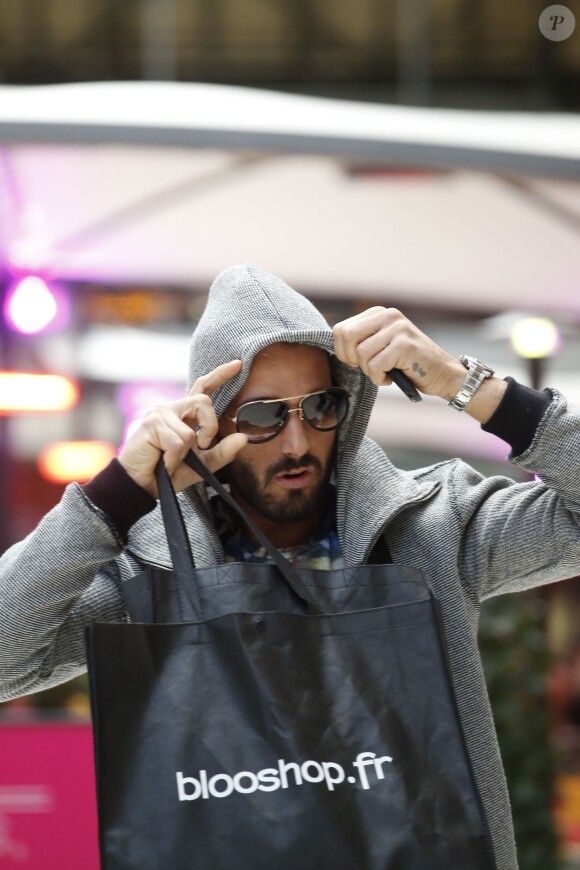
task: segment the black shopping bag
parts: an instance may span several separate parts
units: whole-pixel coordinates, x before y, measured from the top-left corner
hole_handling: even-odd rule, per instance
[[[195,570],[178,504],[162,464],[157,477],[174,570],[151,569],[125,584],[131,624],[93,624],[86,634],[93,709],[101,859],[104,870],[231,870],[295,870],[299,868],[343,870],[488,870],[495,867],[487,828],[456,711],[437,606],[420,571],[407,567],[368,565],[337,571],[296,570],[268,543],[275,565],[229,564]],[[206,468],[203,475],[221,495],[235,504]],[[191,454],[187,459],[201,473],[199,460]]]

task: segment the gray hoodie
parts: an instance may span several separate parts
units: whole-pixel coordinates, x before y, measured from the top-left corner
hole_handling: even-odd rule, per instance
[[[336,472],[337,528],[347,566],[364,562],[379,535],[385,535],[394,563],[418,567],[426,574],[441,605],[459,710],[477,782],[489,823],[499,870],[517,870],[509,801],[476,640],[480,602],[487,596],[523,589],[580,574],[580,416],[556,390],[528,450],[510,460],[521,468],[539,473],[543,482],[515,483],[505,476],[486,479],[457,459],[409,473],[395,468],[379,446],[364,435],[377,388],[359,371],[332,359],[334,381],[346,387],[354,397],[348,419],[340,431]],[[85,671],[83,628],[92,620],[125,620],[121,583],[148,563],[171,567],[158,507],[133,524],[125,544],[109,517],[90,501],[82,487],[72,483],[60,502],[25,540],[8,550],[0,561],[0,700],[52,686]],[[224,270],[211,287],[207,307],[192,338],[189,384],[221,363],[241,357],[244,370],[212,396],[219,416],[247,379],[253,357],[263,346],[280,341],[312,344],[332,353],[332,332],[317,309],[280,280],[248,264]],[[179,495],[196,565],[203,568],[224,560],[223,549],[215,530],[205,485],[197,484]]]

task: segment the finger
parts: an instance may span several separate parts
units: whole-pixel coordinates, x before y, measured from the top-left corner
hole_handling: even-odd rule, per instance
[[[204,453],[203,460],[210,470],[214,472],[220,469],[234,460],[238,453],[245,447],[248,442],[248,436],[241,433],[233,433],[220,440],[213,448]]]
[[[212,401],[206,394],[197,394],[192,396],[188,396],[163,406],[178,419],[184,421],[198,437],[198,443],[203,447],[207,447],[217,433],[219,424]]]
[[[177,413],[183,421],[188,423],[195,432],[198,445],[203,449],[207,448],[217,434],[219,426],[218,419],[211,399],[203,393],[195,396],[186,398],[178,401]]]
[[[363,369],[368,378],[376,385],[380,386],[392,383],[392,379],[388,376],[387,372],[397,367],[392,361],[393,355],[390,349],[386,348],[366,361]]]
[[[384,323],[389,313],[386,308],[374,307],[363,312],[336,325],[333,330],[335,353],[340,360],[352,366],[359,366],[357,351],[357,345],[377,332]]]
[[[396,344],[397,332],[390,326],[382,329],[360,342],[356,347],[358,363],[361,369],[373,382],[377,383],[376,379],[380,365],[388,365],[388,368],[383,368],[381,372],[385,373],[391,369],[398,366],[400,361],[396,357]]]
[[[334,350],[337,358],[342,362],[351,366],[358,366],[358,362],[349,338],[347,320],[336,325],[333,329]]]
[[[196,454],[204,463],[210,471],[215,472],[232,461],[247,442],[247,436],[240,433],[235,433],[225,438],[210,450],[204,451],[202,455],[198,447],[192,448]],[[185,462],[181,462],[172,476],[172,483],[176,492],[180,491],[201,481],[201,477],[188,466]]]
[[[162,409],[154,409],[144,419],[140,426],[127,441],[120,452],[118,459],[132,478],[152,495],[157,498],[157,490],[155,480],[155,470],[161,454],[170,475],[172,474],[195,439],[193,430],[173,415],[167,420]]]
[[[229,379],[239,372],[243,364],[241,359],[222,364],[210,372],[198,378],[193,385],[188,394],[193,395],[201,393],[211,394],[221,386]]]
[[[190,448],[196,443],[196,436],[193,429],[167,408],[159,408],[143,421],[143,433],[149,445],[156,448],[159,452],[163,454],[165,466],[170,476],[173,474]]]

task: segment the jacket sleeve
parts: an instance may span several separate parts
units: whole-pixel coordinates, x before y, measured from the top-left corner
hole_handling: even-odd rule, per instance
[[[460,563],[463,582],[482,599],[497,594],[522,590],[580,574],[580,412],[569,404],[556,390],[550,390],[552,399],[540,422],[530,445],[519,455],[510,454],[509,458],[513,465],[529,473],[529,482],[515,483],[511,478],[495,477],[485,479],[464,463],[457,464],[452,480],[455,502],[463,530]]]
[[[93,620],[116,621],[124,619],[124,608],[117,581],[115,561],[123,549],[122,540],[104,513],[94,506],[76,483],[66,489],[60,503],[46,515],[39,525],[26,539],[10,548],[0,560],[0,701],[51,687],[86,671],[84,629]]]

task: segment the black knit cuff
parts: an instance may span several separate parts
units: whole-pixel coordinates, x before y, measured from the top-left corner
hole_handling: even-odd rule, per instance
[[[126,540],[129,529],[139,519],[154,508],[157,504],[156,500],[134,481],[115,457],[109,464],[90,481],[82,487],[86,495],[92,503],[108,516],[122,539]]]
[[[481,428],[485,431],[493,434],[510,444],[514,456],[520,456],[531,444],[538,426],[546,411],[552,399],[552,395],[549,390],[539,391],[520,384],[511,377],[506,377],[508,386],[495,412],[486,424],[482,424]]]

